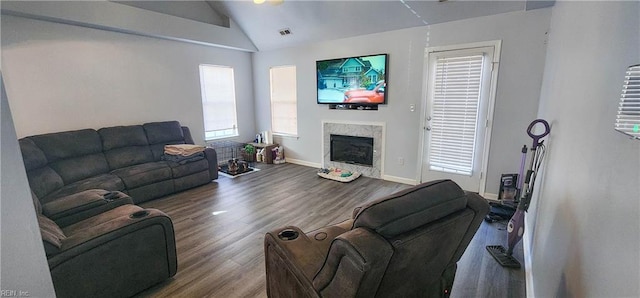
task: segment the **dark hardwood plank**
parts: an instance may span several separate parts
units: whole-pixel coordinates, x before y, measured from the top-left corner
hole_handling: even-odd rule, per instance
[[[232,179],[223,176],[210,184],[142,204],[143,207],[160,209],[172,218],[175,230],[178,259],[178,271],[175,277],[141,293],[138,297],[266,297],[263,246],[263,237],[267,231],[287,225],[299,226],[303,231],[309,231],[350,218],[353,208],[370,201],[408,187],[408,185],[364,177],[349,183],[341,183],[321,178],[316,175],[316,169],[292,164],[276,165],[258,164],[260,171]],[[459,263],[458,272],[452,293],[454,297],[524,297],[524,271],[502,269],[485,250],[484,245],[503,244],[506,240],[506,231],[496,229],[497,225],[484,223]]]

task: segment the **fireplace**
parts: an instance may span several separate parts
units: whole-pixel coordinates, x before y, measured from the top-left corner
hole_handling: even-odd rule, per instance
[[[382,178],[384,166],[383,151],[384,146],[385,124],[380,122],[330,121],[324,120],[322,126],[322,148],[323,152],[321,164],[323,168],[330,168],[332,167],[353,172],[360,172],[362,176],[374,178]],[[338,158],[348,162],[336,161],[331,160],[336,158],[335,153],[341,154],[347,152],[347,150],[332,150],[332,135],[370,139],[368,143],[371,161],[366,162],[356,163],[353,158]],[[359,151],[356,155],[361,155]]]
[[[342,135],[330,134],[330,161],[367,166],[373,166],[373,147],[374,139],[369,137],[362,137]]]

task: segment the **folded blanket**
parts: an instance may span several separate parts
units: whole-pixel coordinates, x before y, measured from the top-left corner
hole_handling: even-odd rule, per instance
[[[185,164],[191,162],[192,162],[206,158],[203,152],[199,152],[188,156],[166,154],[161,155],[161,160],[175,162],[181,164]]]
[[[200,145],[184,144],[176,144],[174,145],[165,145],[164,149],[164,153],[169,155],[173,155],[190,156],[194,154],[199,153],[204,151],[205,147]]]

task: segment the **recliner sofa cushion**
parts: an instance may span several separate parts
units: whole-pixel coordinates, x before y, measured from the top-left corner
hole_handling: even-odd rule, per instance
[[[49,163],[49,166],[57,172],[62,178],[65,184],[72,183],[87,178],[108,172],[109,168],[102,152],[102,141],[96,130],[89,129],[82,130],[54,133],[40,135],[29,137],[44,153]]]
[[[58,189],[64,185],[62,178],[54,170],[48,166],[48,161],[43,151],[29,138],[21,138],[19,143],[28,179],[32,189],[36,194],[37,196],[42,197]]]
[[[149,144],[157,144],[179,140],[184,141],[184,137],[181,125],[178,121],[167,121],[163,122],[156,122],[146,123],[142,125],[146,133]]]
[[[430,222],[437,220],[457,211],[466,208],[467,200],[465,193],[457,184],[450,180],[437,180],[412,187],[372,202],[354,211],[354,219],[353,228],[364,227],[372,229],[385,237],[391,237],[416,228]]]
[[[103,153],[98,153],[94,154],[81,156],[58,161],[51,164],[50,165],[62,178],[65,184],[69,184],[83,179],[93,177],[100,174],[108,173],[109,167]]]
[[[48,162],[46,157],[44,153],[31,139],[27,138],[21,138],[19,142],[20,147],[23,158],[23,161],[25,165],[25,169],[28,171],[46,166]]]
[[[96,131],[92,129],[83,129],[85,130],[80,130],[46,134],[33,136],[29,137],[44,153],[49,162],[54,162],[59,160],[102,152],[102,145],[100,137]]]
[[[33,170],[27,172],[27,176],[30,186],[33,191],[39,198],[43,198],[64,186],[64,183],[61,176],[56,173],[51,167],[46,166],[41,168]]]
[[[131,190],[131,189],[161,181],[167,180],[172,178],[171,170],[165,162],[162,161],[158,162],[153,162],[136,165],[116,170],[111,173],[116,175],[122,179],[127,189]]]
[[[111,170],[119,169],[130,166],[154,161],[153,155],[149,147],[146,135],[142,126],[138,125],[132,126],[121,126],[104,128],[97,130],[102,139],[106,159]]]
[[[146,133],[149,144],[155,160],[160,160],[162,155],[164,154],[164,145],[171,144],[184,144],[185,142],[182,127],[178,121],[168,121],[164,122],[155,122],[142,124]]]
[[[200,159],[200,160],[189,162],[185,164],[181,164],[171,161],[167,161],[167,163],[170,167],[172,171],[173,178],[177,178],[193,174],[210,169],[209,168],[209,162],[205,159]]]
[[[102,140],[103,150],[106,151],[118,148],[133,146],[146,146],[148,143],[143,127],[139,125],[133,125],[129,126],[119,126],[103,128],[99,129],[98,132]]]
[[[52,201],[57,198],[73,194],[90,189],[102,189],[112,191],[121,191],[125,190],[125,186],[122,180],[118,176],[111,174],[101,174],[96,176],[78,181],[64,186],[58,190],[44,197],[41,197],[41,202],[45,204]]]

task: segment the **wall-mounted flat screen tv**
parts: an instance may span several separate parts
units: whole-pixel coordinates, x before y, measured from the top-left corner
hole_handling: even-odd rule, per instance
[[[387,84],[387,68],[388,54],[376,54],[378,55],[359,56],[327,60],[316,61],[317,88],[317,104],[349,104],[370,105],[387,104],[387,98],[386,94]]]

